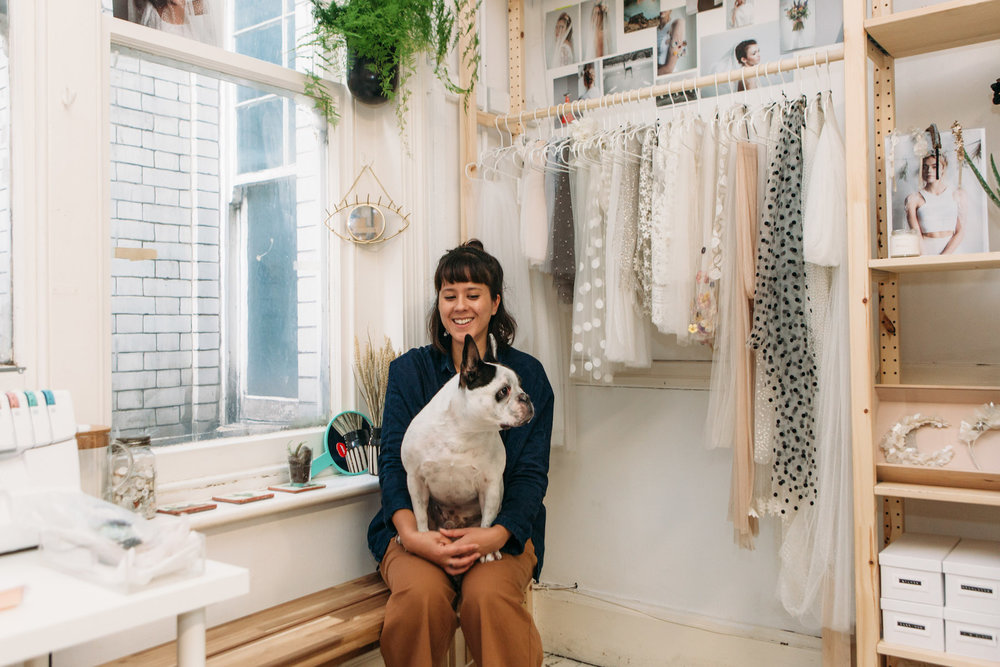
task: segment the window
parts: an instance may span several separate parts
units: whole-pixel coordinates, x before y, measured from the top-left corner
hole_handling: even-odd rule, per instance
[[[255,85],[137,51],[116,47],[112,60],[111,121],[112,269],[113,425],[122,434],[146,432],[161,444],[326,423],[330,392],[327,293],[328,236],[323,220],[326,127],[307,101],[297,101],[289,91]],[[236,0],[231,34],[238,49],[281,65],[293,64],[294,19],[292,0],[261,2]]]

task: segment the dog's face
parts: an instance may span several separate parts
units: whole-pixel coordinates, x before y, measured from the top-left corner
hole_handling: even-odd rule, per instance
[[[529,397],[521,388],[520,379],[514,371],[500,364],[483,361],[480,357],[478,349],[471,336],[466,336],[464,346],[459,385],[462,390],[467,392],[467,403],[479,417],[494,423],[501,428],[509,428],[523,425],[530,421],[534,414],[533,406]]]

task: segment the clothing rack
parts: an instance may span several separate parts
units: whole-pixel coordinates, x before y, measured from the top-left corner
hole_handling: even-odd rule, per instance
[[[617,93],[589,100],[582,100],[513,113],[496,115],[480,113],[477,120],[480,125],[495,127],[503,126],[504,130],[518,135],[526,118],[534,120],[637,102],[661,96],[747,80],[755,77],[764,76],[837,62],[844,59],[844,44],[838,44],[828,49],[805,56],[799,55],[750,67],[739,68],[727,72],[704,75],[700,77]]]

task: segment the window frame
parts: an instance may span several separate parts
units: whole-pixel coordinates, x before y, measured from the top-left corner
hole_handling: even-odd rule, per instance
[[[103,88],[106,100],[103,112],[105,140],[104,144],[105,186],[104,208],[102,215],[106,230],[110,225],[110,138],[109,134],[110,92],[110,64],[114,48],[123,47],[142,53],[143,57],[170,65],[186,65],[201,73],[239,80],[284,97],[291,96],[297,104],[312,105],[311,99],[305,95],[307,75],[287,68],[221,48],[153,30],[112,16],[102,12],[102,42],[107,58],[103,71]],[[343,397],[353,388],[352,382],[335,379],[344,377],[343,368],[346,361],[337,351],[343,350],[342,281],[349,276],[332,268],[346,263],[345,250],[340,244],[327,243],[326,289],[328,302],[324,312],[328,332],[325,359],[331,368],[320,375],[330,379],[328,400],[331,406],[341,405]],[[340,175],[348,166],[348,152],[331,150],[328,143],[319,177],[324,181],[327,194],[336,191]],[[236,446],[260,435],[215,438],[162,446],[165,448],[217,445]],[[283,166],[253,173],[252,180],[239,173],[231,185],[249,185],[260,182],[261,177],[287,176],[295,173],[295,168]],[[103,411],[109,420],[112,413],[112,395],[109,371]],[[342,97],[341,86],[324,81],[331,95]],[[107,368],[111,368],[110,332],[106,338]],[[231,228],[233,220],[224,220],[222,229]],[[227,258],[231,258],[238,249],[226,249]],[[110,275],[110,259],[104,270]],[[284,430],[276,428],[270,433],[279,434]],[[305,432],[323,431],[322,426]],[[324,135],[327,139],[330,135],[328,127]],[[239,363],[236,358],[225,363]],[[288,16],[282,14],[283,25]],[[231,341],[226,341],[224,348],[230,346]]]

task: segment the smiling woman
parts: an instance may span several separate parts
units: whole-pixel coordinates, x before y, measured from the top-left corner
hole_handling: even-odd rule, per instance
[[[516,326],[502,299],[503,271],[498,261],[476,240],[445,253],[438,265],[434,281],[438,295],[427,321],[433,344],[411,350],[390,364],[379,466],[383,505],[369,526],[369,547],[391,592],[380,647],[387,666],[438,664],[459,621],[477,665],[485,653],[499,664],[541,665],[541,640],[530,615],[520,605],[525,585],[540,572],[544,554],[545,509],[542,503],[547,486],[553,406],[553,392],[540,362],[512,347]],[[487,353],[489,336],[495,338],[497,361],[515,371],[536,409],[530,422],[501,432],[505,453],[502,499],[499,512],[492,524],[454,530],[418,531],[401,457],[402,436],[417,414],[442,390],[458,387],[455,377],[466,336],[472,336],[481,357]],[[505,555],[499,560],[480,562],[481,556],[498,551]],[[459,619],[453,606],[461,589]],[[505,641],[510,635],[524,639],[516,642]],[[450,418],[441,428],[454,427]]]

